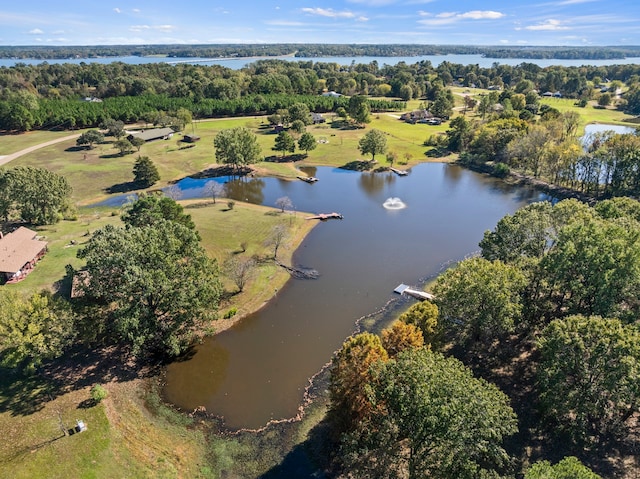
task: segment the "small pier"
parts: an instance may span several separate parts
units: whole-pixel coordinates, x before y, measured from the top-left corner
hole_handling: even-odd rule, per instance
[[[314,177],[310,177],[298,176],[297,178],[305,182],[310,183],[314,183],[318,181],[318,178]]]
[[[427,300],[431,301],[435,299],[434,295],[426,292],[413,289],[409,286],[404,284],[400,284],[399,286],[394,289],[394,292],[402,295],[408,295],[420,300]]]
[[[310,220],[317,219],[323,221],[325,221],[329,219],[338,219],[342,220],[344,215],[334,212],[330,213],[323,213],[305,218],[306,220]]]
[[[399,176],[407,176],[408,174],[408,172],[404,170],[400,170],[392,167],[390,167],[390,170]]]

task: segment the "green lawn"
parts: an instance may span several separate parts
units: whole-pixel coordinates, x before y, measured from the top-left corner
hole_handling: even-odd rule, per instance
[[[14,134],[0,134],[0,155],[7,155],[24,149],[33,146],[49,141],[68,136],[82,131],[84,130],[72,131],[53,131],[40,130],[36,131]]]

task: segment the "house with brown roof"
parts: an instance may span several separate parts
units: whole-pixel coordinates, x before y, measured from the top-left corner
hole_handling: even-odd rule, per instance
[[[16,282],[23,279],[32,271],[37,261],[47,252],[47,243],[38,239],[36,232],[25,227],[21,227],[13,232],[5,235],[0,234],[0,276],[7,282]]]

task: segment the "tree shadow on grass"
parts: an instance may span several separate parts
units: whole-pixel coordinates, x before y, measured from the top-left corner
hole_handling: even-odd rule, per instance
[[[72,146],[65,149],[66,152],[74,152],[83,151],[87,152],[92,150],[92,148],[89,148],[85,146],[75,145],[76,146]]]
[[[11,412],[11,416],[26,416],[34,413],[42,409],[45,403],[55,395],[55,387],[50,382],[38,375],[30,375],[13,368],[0,368],[0,413]]]
[[[264,158],[264,162],[280,163],[287,163],[300,161],[306,158],[307,155],[299,153],[300,154],[294,154],[283,156],[272,155]]]
[[[142,186],[139,182],[131,181],[129,182],[125,182],[113,185],[105,188],[104,192],[111,194],[117,193],[121,194],[126,193],[137,190],[142,188]]]
[[[33,374],[28,374],[17,368],[0,368],[0,413],[10,412],[12,416],[26,416],[41,410],[47,402],[68,392],[103,383],[115,381],[120,382],[149,377],[157,375],[164,363],[156,358],[132,359],[128,351],[124,348],[112,346],[95,348],[78,346],[59,358],[44,364]]]

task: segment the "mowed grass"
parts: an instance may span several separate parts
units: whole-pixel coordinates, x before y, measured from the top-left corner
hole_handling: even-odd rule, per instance
[[[215,203],[193,201],[185,202],[186,212],[191,215],[202,237],[202,244],[212,258],[216,258],[221,266],[231,256],[242,258],[255,257],[259,259],[257,268],[242,292],[238,293],[238,288],[231,280],[226,279],[224,285],[230,296],[220,305],[220,317],[231,308],[236,308],[239,318],[256,310],[272,297],[274,290],[282,288],[289,278],[289,273],[273,262],[274,247],[268,244],[276,226],[281,225],[287,229],[286,236],[278,250],[278,260],[290,266],[293,253],[308,233],[317,223],[303,218],[307,214],[286,212],[247,203],[236,203],[233,209],[229,209],[225,200],[219,200]]]
[[[311,125],[306,129],[319,141],[315,150],[310,151],[306,159],[294,163],[289,155],[283,158],[280,152],[273,151],[276,135],[269,126],[266,117],[249,117],[200,121],[185,129],[202,137],[192,148],[180,142],[182,135],[178,134],[168,140],[156,140],[143,145],[140,151],[121,156],[114,146],[112,137],[90,150],[76,147],[75,140],[70,140],[36,150],[9,163],[8,167],[26,165],[46,168],[64,176],[73,188],[72,200],[79,205],[87,205],[109,197],[108,189],[118,185],[125,185],[133,180],[133,167],[138,155],[148,156],[158,168],[161,179],[152,189],[165,187],[180,179],[217,165],[213,141],[216,134],[224,129],[239,127],[249,128],[256,134],[263,158],[268,159],[254,166],[262,174],[293,179],[298,173],[297,166],[312,165],[342,166],[356,160],[370,159],[370,155],[363,156],[358,150],[358,142],[370,129],[377,128],[387,133],[388,151],[396,154],[399,165],[411,166],[420,162],[432,159],[424,155],[429,149],[422,144],[430,134],[446,132],[447,126],[414,125],[406,124],[398,119],[399,113],[380,113],[372,115],[372,122],[364,128],[343,127],[341,121],[332,122],[332,115],[325,115],[329,121],[325,124]],[[385,155],[377,155],[378,164],[386,164]],[[296,151],[296,155],[301,156],[305,152]]]
[[[85,130],[71,131],[56,131],[39,130],[13,134],[0,134],[0,155],[6,155],[11,154],[29,147],[75,134],[80,133]]]
[[[100,405],[90,404],[90,386],[57,395],[43,380],[36,377],[16,377],[5,374],[0,387],[0,433],[4,439],[0,447],[0,477],[16,479],[46,478],[51,479],[78,478],[163,477],[203,477],[206,471],[204,455],[205,442],[200,431],[187,429],[148,412],[141,399],[141,381],[113,382],[105,385],[109,395]],[[62,431],[72,429],[78,419],[84,421],[88,428],[86,432],[64,435]],[[21,405],[18,400],[30,401]]]

